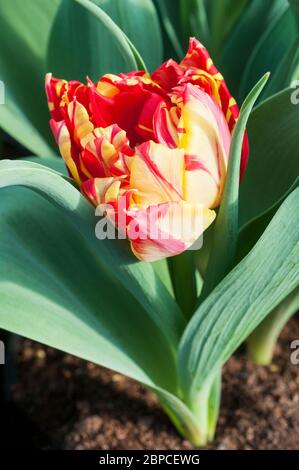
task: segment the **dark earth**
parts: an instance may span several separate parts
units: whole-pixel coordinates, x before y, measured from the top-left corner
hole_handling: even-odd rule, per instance
[[[10,402],[6,404],[4,416],[6,433],[5,448],[64,449],[120,449],[191,449],[190,444],[179,436],[160,407],[154,395],[142,386],[119,374],[25,339],[19,339],[17,360],[18,374],[16,383],[10,387]],[[290,363],[290,342],[299,338],[299,316],[290,321],[280,338],[272,365],[268,367],[256,366],[246,359],[244,348],[240,349],[224,368],[222,404],[217,433],[212,449],[299,449],[299,367]]]

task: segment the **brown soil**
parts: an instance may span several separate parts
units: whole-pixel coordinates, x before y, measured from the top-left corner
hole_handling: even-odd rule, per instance
[[[9,430],[7,436],[8,446],[14,448],[20,447],[50,449],[191,449],[189,443],[178,435],[162,411],[154,396],[140,385],[118,374],[106,370],[95,365],[27,340],[22,340],[19,355],[19,381],[12,389],[13,402],[7,411]],[[290,322],[281,336],[272,367],[257,367],[248,361],[243,351],[239,351],[224,368],[222,406],[217,433],[213,448],[220,449],[299,449],[299,366],[290,365],[290,341],[299,338],[299,324],[298,317]]]

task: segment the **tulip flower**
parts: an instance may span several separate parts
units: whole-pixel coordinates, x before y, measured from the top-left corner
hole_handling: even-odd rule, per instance
[[[54,78],[49,73],[46,77],[46,90],[51,118],[50,125],[70,175],[80,186],[82,193],[96,206],[100,206],[112,222],[122,230],[130,240],[132,251],[140,260],[151,261],[179,254],[191,247],[215,218],[215,209],[220,203],[225,180],[232,132],[239,114],[237,104],[230,94],[223,78],[214,65],[207,51],[196,39],[191,38],[187,54],[180,64],[170,59],[151,74],[139,71],[116,75],[106,74],[95,84],[88,79],[87,85],[74,81],[67,81]],[[248,142],[245,134],[243,146],[241,169],[241,175],[246,165],[248,154]]]

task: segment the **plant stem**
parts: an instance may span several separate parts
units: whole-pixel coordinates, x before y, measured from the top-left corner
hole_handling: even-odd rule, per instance
[[[210,390],[208,406],[209,410],[208,431],[208,442],[213,441],[216,429],[219,413],[220,406],[221,390],[221,382],[222,373],[220,369],[215,377]]]
[[[184,419],[185,417],[180,416],[172,411],[166,404],[162,402],[162,405],[164,410],[177,430],[181,436],[189,441],[195,448],[200,447],[204,447],[208,442],[208,435],[198,424],[194,419],[192,420],[188,418]]]
[[[190,441],[195,448],[205,447],[209,442],[213,440],[219,411],[221,387],[221,370],[219,370],[199,392],[194,394],[194,399],[189,400],[188,404],[178,397],[161,390],[162,391],[153,390],[158,396],[162,405],[164,410],[180,434],[186,439]]]
[[[263,365],[269,365],[272,361],[275,346],[279,335],[289,319],[299,308],[299,288],[297,288],[280,304],[266,318],[249,337],[247,341],[247,347],[249,355],[256,364]]]
[[[201,431],[201,441],[198,446],[203,446],[212,441],[214,437],[219,412],[221,389],[221,370],[219,370],[203,388],[198,393],[191,404],[192,410],[196,418],[198,426]]]
[[[194,255],[194,251],[185,251],[184,253],[168,259],[168,264],[174,292],[176,300],[182,311],[186,319],[190,319],[195,309],[197,295],[196,280],[196,269]]]

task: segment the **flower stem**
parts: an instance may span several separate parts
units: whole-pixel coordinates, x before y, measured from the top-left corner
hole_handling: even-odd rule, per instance
[[[177,302],[181,309],[186,319],[189,320],[194,312],[196,304],[197,293],[196,280],[196,269],[194,255],[194,251],[185,251],[184,253],[168,259],[168,264],[173,287],[174,292]]]
[[[219,371],[196,395],[189,405],[172,396],[158,393],[162,405],[165,411],[181,435],[190,441],[194,447],[205,447],[208,443],[212,441],[214,437],[219,410],[221,386],[221,371]]]
[[[289,319],[299,308],[299,288],[297,288],[277,306],[256,329],[247,340],[247,347],[249,355],[256,364],[263,365],[269,365],[272,361],[275,346],[279,335]]]

